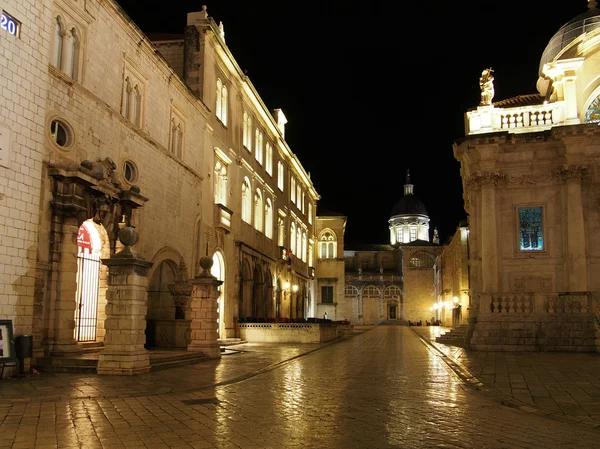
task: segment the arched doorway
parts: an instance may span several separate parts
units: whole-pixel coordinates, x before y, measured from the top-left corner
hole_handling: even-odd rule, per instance
[[[102,250],[102,240],[92,221],[88,220],[79,227],[77,238],[77,287],[74,337],[77,342],[91,342],[96,341],[98,320],[98,306],[100,275],[100,261]]]
[[[218,325],[217,330],[218,334],[218,338],[225,338],[225,299],[225,268],[223,255],[219,252],[215,252],[212,258],[213,262],[211,269],[211,273],[214,277],[222,282],[218,288],[219,292],[219,296],[217,300],[218,306]]]

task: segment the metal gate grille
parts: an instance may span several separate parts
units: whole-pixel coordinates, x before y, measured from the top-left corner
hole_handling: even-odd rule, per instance
[[[80,249],[78,256],[77,295],[77,303],[75,321],[76,325],[75,336],[77,342],[96,341],[97,318],[98,298],[100,258],[98,254],[89,253]]]

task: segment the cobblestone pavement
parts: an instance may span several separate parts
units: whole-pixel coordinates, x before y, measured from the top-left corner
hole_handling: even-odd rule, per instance
[[[225,356],[218,360],[130,377],[66,374],[42,374],[33,377],[0,381],[0,448],[91,448],[341,448],[345,449],[398,448],[588,448],[596,446],[600,434],[593,417],[582,419],[575,414],[542,413],[534,404],[527,408],[506,390],[485,384],[470,368],[488,376],[490,367],[481,356],[431,342],[437,329],[415,329],[402,326],[380,326],[333,344],[317,345],[238,345],[240,353]],[[509,380],[516,369],[510,362],[507,374]],[[551,363],[542,357],[540,363]]]

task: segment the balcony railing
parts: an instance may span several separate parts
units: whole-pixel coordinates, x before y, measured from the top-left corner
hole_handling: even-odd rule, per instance
[[[493,106],[480,106],[475,110],[467,112],[466,117],[466,135],[504,131],[514,133],[535,132],[550,129],[551,127],[564,124],[565,118],[565,105],[563,101],[558,102],[538,105],[521,106],[512,108],[496,108]]]

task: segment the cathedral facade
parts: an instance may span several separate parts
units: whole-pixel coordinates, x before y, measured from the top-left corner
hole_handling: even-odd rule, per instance
[[[425,205],[415,196],[409,173],[407,173],[404,188],[404,194],[392,209],[389,221],[390,242],[385,244],[344,245],[343,236],[346,220],[343,215],[320,211],[317,218],[319,231],[318,240],[320,249],[316,272],[317,288],[317,308],[320,317],[326,313],[330,319],[345,320],[355,325],[374,325],[384,323],[399,324],[420,323],[424,325],[434,316],[435,293],[434,282],[434,267],[441,250],[436,232],[434,242],[430,242],[429,219]],[[332,254],[320,250],[327,237],[335,241],[336,251]]]
[[[600,245],[598,232],[600,177],[599,153],[600,143],[600,72],[600,12],[595,1],[589,1],[587,10],[564,24],[549,41],[540,59],[537,87],[538,92],[494,102],[489,71],[482,73],[482,102],[466,114],[466,136],[454,143],[454,155],[461,165],[465,207],[469,217],[469,238],[471,347],[475,349],[589,351],[597,351]]]

